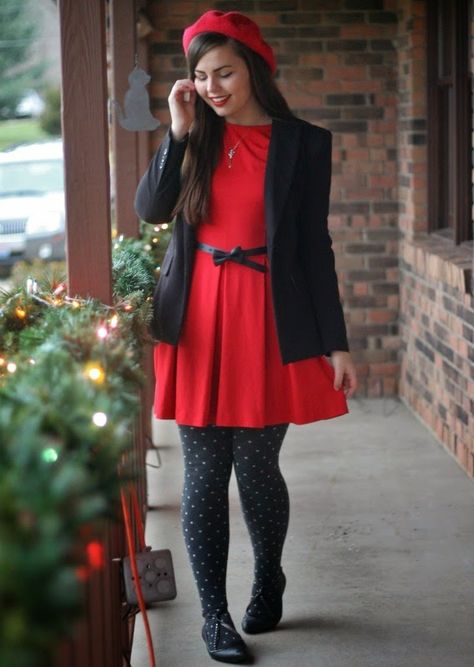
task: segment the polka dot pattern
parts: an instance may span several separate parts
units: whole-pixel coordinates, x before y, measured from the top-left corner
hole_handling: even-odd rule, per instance
[[[178,424],[184,459],[184,481],[181,506],[181,520],[185,544],[200,598],[203,615],[227,609],[226,580],[229,540],[229,508],[228,491],[231,472],[234,467],[242,511],[250,536],[254,554],[254,574],[253,591],[272,582],[280,571],[281,556],[289,522],[289,499],[287,487],[279,467],[279,452],[288,428],[286,423],[257,428],[223,427],[212,425],[201,427]]]

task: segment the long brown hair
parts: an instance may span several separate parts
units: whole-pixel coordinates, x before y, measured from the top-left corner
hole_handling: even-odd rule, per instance
[[[208,214],[209,199],[212,174],[219,160],[225,123],[225,119],[218,116],[201,97],[197,94],[195,120],[190,131],[188,143],[182,169],[180,194],[172,214],[183,213],[185,221],[196,227]],[[195,76],[194,71],[203,56],[214,47],[230,44],[237,55],[245,61],[248,69],[253,95],[259,104],[271,118],[291,119],[295,117],[275,82],[269,66],[261,56],[240,42],[220,33],[206,32],[198,35],[192,40],[187,55],[188,75],[194,82]]]

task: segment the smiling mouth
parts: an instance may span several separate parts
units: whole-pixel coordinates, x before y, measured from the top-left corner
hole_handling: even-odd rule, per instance
[[[230,95],[225,96],[210,98],[211,102],[216,105],[221,105],[225,103],[230,97]]]

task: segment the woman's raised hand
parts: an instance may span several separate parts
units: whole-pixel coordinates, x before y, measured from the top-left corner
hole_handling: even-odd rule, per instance
[[[179,141],[185,136],[195,118],[195,113],[196,91],[194,83],[191,79],[183,79],[176,81],[171,90],[168,100],[171,116],[171,131],[174,138]]]

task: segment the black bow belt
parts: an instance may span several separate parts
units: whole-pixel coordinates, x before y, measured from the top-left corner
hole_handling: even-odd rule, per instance
[[[239,246],[234,247],[231,251],[228,252],[204,243],[196,242],[196,247],[199,249],[212,254],[214,263],[216,266],[222,264],[227,261],[233,261],[244,265],[262,272],[266,272],[266,266],[262,264],[248,260],[247,257],[254,255],[265,254],[267,250],[266,246],[244,249]]]

